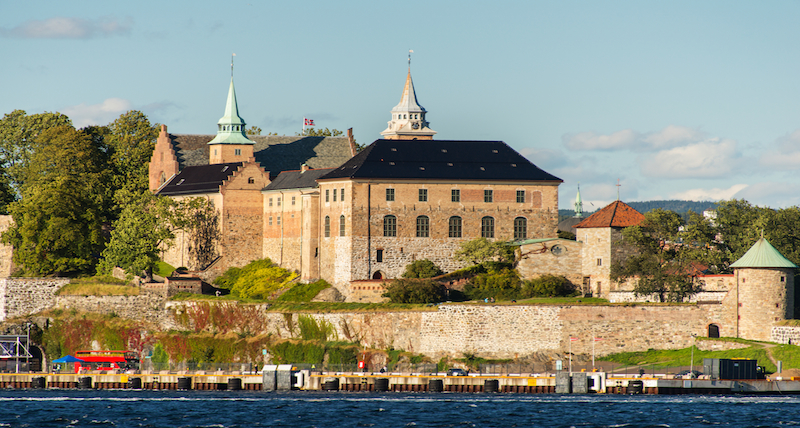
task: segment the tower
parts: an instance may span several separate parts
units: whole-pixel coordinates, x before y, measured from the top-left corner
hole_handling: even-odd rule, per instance
[[[218,120],[218,128],[216,137],[208,143],[209,147],[209,164],[215,164],[237,162],[242,162],[250,160],[254,160],[254,142],[247,138],[245,130],[246,122],[239,116],[234,84],[232,76],[231,78],[224,116]]]
[[[732,291],[736,294],[735,308],[736,336],[752,340],[770,340],[772,327],[784,320],[794,318],[794,271],[799,267],[786,258],[762,236],[741,258],[731,265],[734,270],[735,287]]]
[[[387,129],[380,133],[387,139],[410,139],[431,140],[436,132],[430,129],[426,117],[427,110],[418,104],[410,71],[410,63],[408,73],[400,102],[391,111],[391,119],[388,123]]]
[[[578,185],[577,194],[574,207],[575,214],[574,217],[577,218],[582,218],[583,216],[583,206],[581,197],[579,183]]]

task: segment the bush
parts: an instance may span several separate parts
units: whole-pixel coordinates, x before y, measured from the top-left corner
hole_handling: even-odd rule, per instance
[[[477,275],[466,284],[464,292],[469,298],[474,300],[488,298],[494,298],[500,300],[508,300],[520,298],[521,294],[521,281],[516,271],[505,268],[498,272],[490,272]]]
[[[445,296],[444,287],[437,282],[429,279],[397,279],[389,283],[383,296],[389,298],[392,303],[437,303],[443,301]]]
[[[297,284],[279,296],[275,301],[296,302],[310,302],[320,291],[332,287],[329,283],[323,279],[318,280],[318,281],[306,284]]]
[[[406,266],[406,270],[402,275],[403,278],[429,278],[441,275],[443,271],[431,261],[427,259],[423,259],[421,260],[417,260]]]
[[[543,275],[543,276],[524,282],[522,293],[524,297],[557,297],[568,296],[574,294],[576,290],[574,286],[568,279],[563,276],[549,275]]]
[[[263,299],[267,299],[274,293],[282,288],[286,287],[289,283],[297,277],[297,274],[274,265],[269,258],[253,261],[241,269],[235,268],[231,268],[213,283],[223,288],[231,289],[231,293],[242,298]]]

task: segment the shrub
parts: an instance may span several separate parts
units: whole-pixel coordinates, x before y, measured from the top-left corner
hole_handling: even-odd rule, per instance
[[[325,347],[316,343],[308,342],[295,343],[287,341],[278,344],[270,348],[270,352],[272,356],[272,362],[278,364],[287,364],[291,363],[298,364],[322,364],[325,353]]]
[[[402,275],[403,278],[429,278],[441,275],[443,271],[431,261],[427,259],[423,259],[421,260],[417,260],[406,266],[406,270]]]
[[[274,265],[269,258],[253,261],[241,269],[231,268],[214,282],[219,287],[230,289],[232,294],[243,298],[266,299],[278,290],[285,287],[298,276],[297,274]]]
[[[437,303],[443,301],[445,296],[444,287],[437,282],[429,279],[396,279],[389,283],[383,296],[389,298],[392,303]]]
[[[549,275],[543,275],[543,276],[524,282],[522,293],[523,297],[559,297],[572,295],[575,291],[575,287],[568,279],[563,276]]]
[[[299,315],[298,322],[301,337],[305,340],[313,340],[325,342],[330,338],[335,338],[336,334],[336,330],[330,322],[323,320],[317,322],[313,317],[305,315]]]
[[[515,270],[505,268],[498,272],[490,272],[477,275],[466,284],[464,292],[471,299],[495,298],[499,300],[508,300],[520,298],[521,292],[521,281]]]
[[[318,281],[306,284],[297,284],[279,296],[275,301],[300,302],[310,302],[320,291],[332,287],[329,283],[323,279],[318,280]]]

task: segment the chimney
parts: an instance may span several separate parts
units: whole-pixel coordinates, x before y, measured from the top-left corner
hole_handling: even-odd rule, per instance
[[[301,165],[301,174],[311,169],[308,165],[304,163],[304,164]]]
[[[351,151],[351,157],[356,155],[357,153],[355,142],[353,135],[353,129],[352,127],[347,130],[347,136]]]

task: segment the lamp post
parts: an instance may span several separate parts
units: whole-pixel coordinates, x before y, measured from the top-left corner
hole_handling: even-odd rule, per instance
[[[693,356],[696,334],[691,334],[692,338],[691,350],[690,365],[690,371],[689,375],[690,379],[694,378],[693,367]]]

